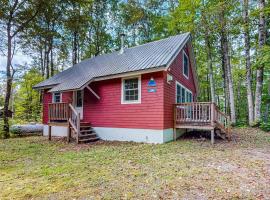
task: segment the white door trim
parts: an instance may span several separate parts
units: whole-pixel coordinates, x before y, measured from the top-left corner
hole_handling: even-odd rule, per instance
[[[84,102],[83,104],[84,100],[84,90],[80,90],[82,95],[82,106],[80,107],[77,106],[77,91],[79,90],[73,92],[73,98],[74,96],[73,100],[74,98],[73,104],[75,109],[79,114],[80,112],[80,118],[82,121],[83,117],[83,112]]]

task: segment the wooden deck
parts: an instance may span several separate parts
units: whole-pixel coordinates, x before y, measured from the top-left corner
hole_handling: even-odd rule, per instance
[[[68,128],[67,141],[70,142],[71,138],[75,139],[77,143],[82,142],[94,142],[98,140],[99,140],[99,138],[96,134],[94,130],[92,128],[90,123],[86,122],[82,122],[80,119],[80,115],[72,105],[73,104],[65,103],[50,103],[49,106],[49,120],[48,124],[49,128],[49,132],[48,137],[50,141],[51,139],[51,127],[54,126],[67,126]]]
[[[211,131],[211,140],[214,144],[214,138],[215,130],[219,130],[225,134],[228,139],[232,138],[231,137],[231,124],[229,116],[220,111],[215,103],[207,102],[193,102],[189,103],[180,103],[174,105],[174,139],[176,139],[176,129],[192,129],[207,130]],[[64,124],[69,127],[68,142],[72,134],[70,132],[72,131],[76,137],[78,143],[82,135],[81,132],[82,131],[80,126],[82,122],[80,120],[80,115],[74,108],[71,104],[65,103],[50,103],[49,106],[49,140],[51,137],[50,131],[52,126],[59,124],[63,125]]]
[[[216,129],[218,129],[225,134],[228,139],[232,138],[231,137],[231,125],[230,118],[225,113],[221,112],[215,103],[207,102],[193,102],[189,103],[180,103],[174,105],[174,129],[186,129],[211,130],[211,140],[214,144],[214,134]],[[174,134],[175,139],[177,134]]]

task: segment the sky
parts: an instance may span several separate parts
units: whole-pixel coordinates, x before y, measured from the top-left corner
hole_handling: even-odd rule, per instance
[[[31,60],[32,59],[28,56],[21,54],[23,53],[18,52],[15,56],[14,54],[13,61],[13,65],[20,64],[21,64],[21,65],[26,63],[30,64]],[[6,69],[6,57],[5,57],[1,55],[0,56],[0,71],[5,71]]]

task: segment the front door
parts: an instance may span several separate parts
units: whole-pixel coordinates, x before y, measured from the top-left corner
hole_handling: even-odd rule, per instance
[[[74,101],[75,99],[74,104],[75,104],[74,106],[76,110],[80,115],[80,119],[82,120],[83,118],[83,90],[77,90],[79,91],[75,91],[74,94]]]

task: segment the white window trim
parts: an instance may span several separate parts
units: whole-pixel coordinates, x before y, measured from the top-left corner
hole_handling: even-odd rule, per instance
[[[133,76],[122,78],[121,85],[121,104],[140,104],[141,102],[141,75],[139,76]],[[126,101],[124,98],[124,81],[129,79],[133,79],[131,78],[138,78],[138,100],[132,101]]]
[[[184,77],[187,79],[189,79],[189,73],[190,75],[189,69],[190,63],[189,62],[189,58],[186,52],[183,50],[183,65],[182,63],[183,67],[182,68]],[[188,77],[184,72],[184,58],[186,55],[188,62]]]
[[[177,81],[175,81],[176,85],[175,83],[175,101],[177,104],[177,85],[178,85],[184,88],[185,90],[185,92],[187,92],[191,93],[192,97],[192,103],[194,101],[194,97],[192,91],[187,88]],[[187,101],[187,96],[185,96],[186,99],[185,100]]]
[[[56,102],[58,103],[62,103],[62,93],[60,92],[56,92],[52,93],[52,103],[57,103],[54,101],[54,97],[55,93],[60,93],[60,102]]]

